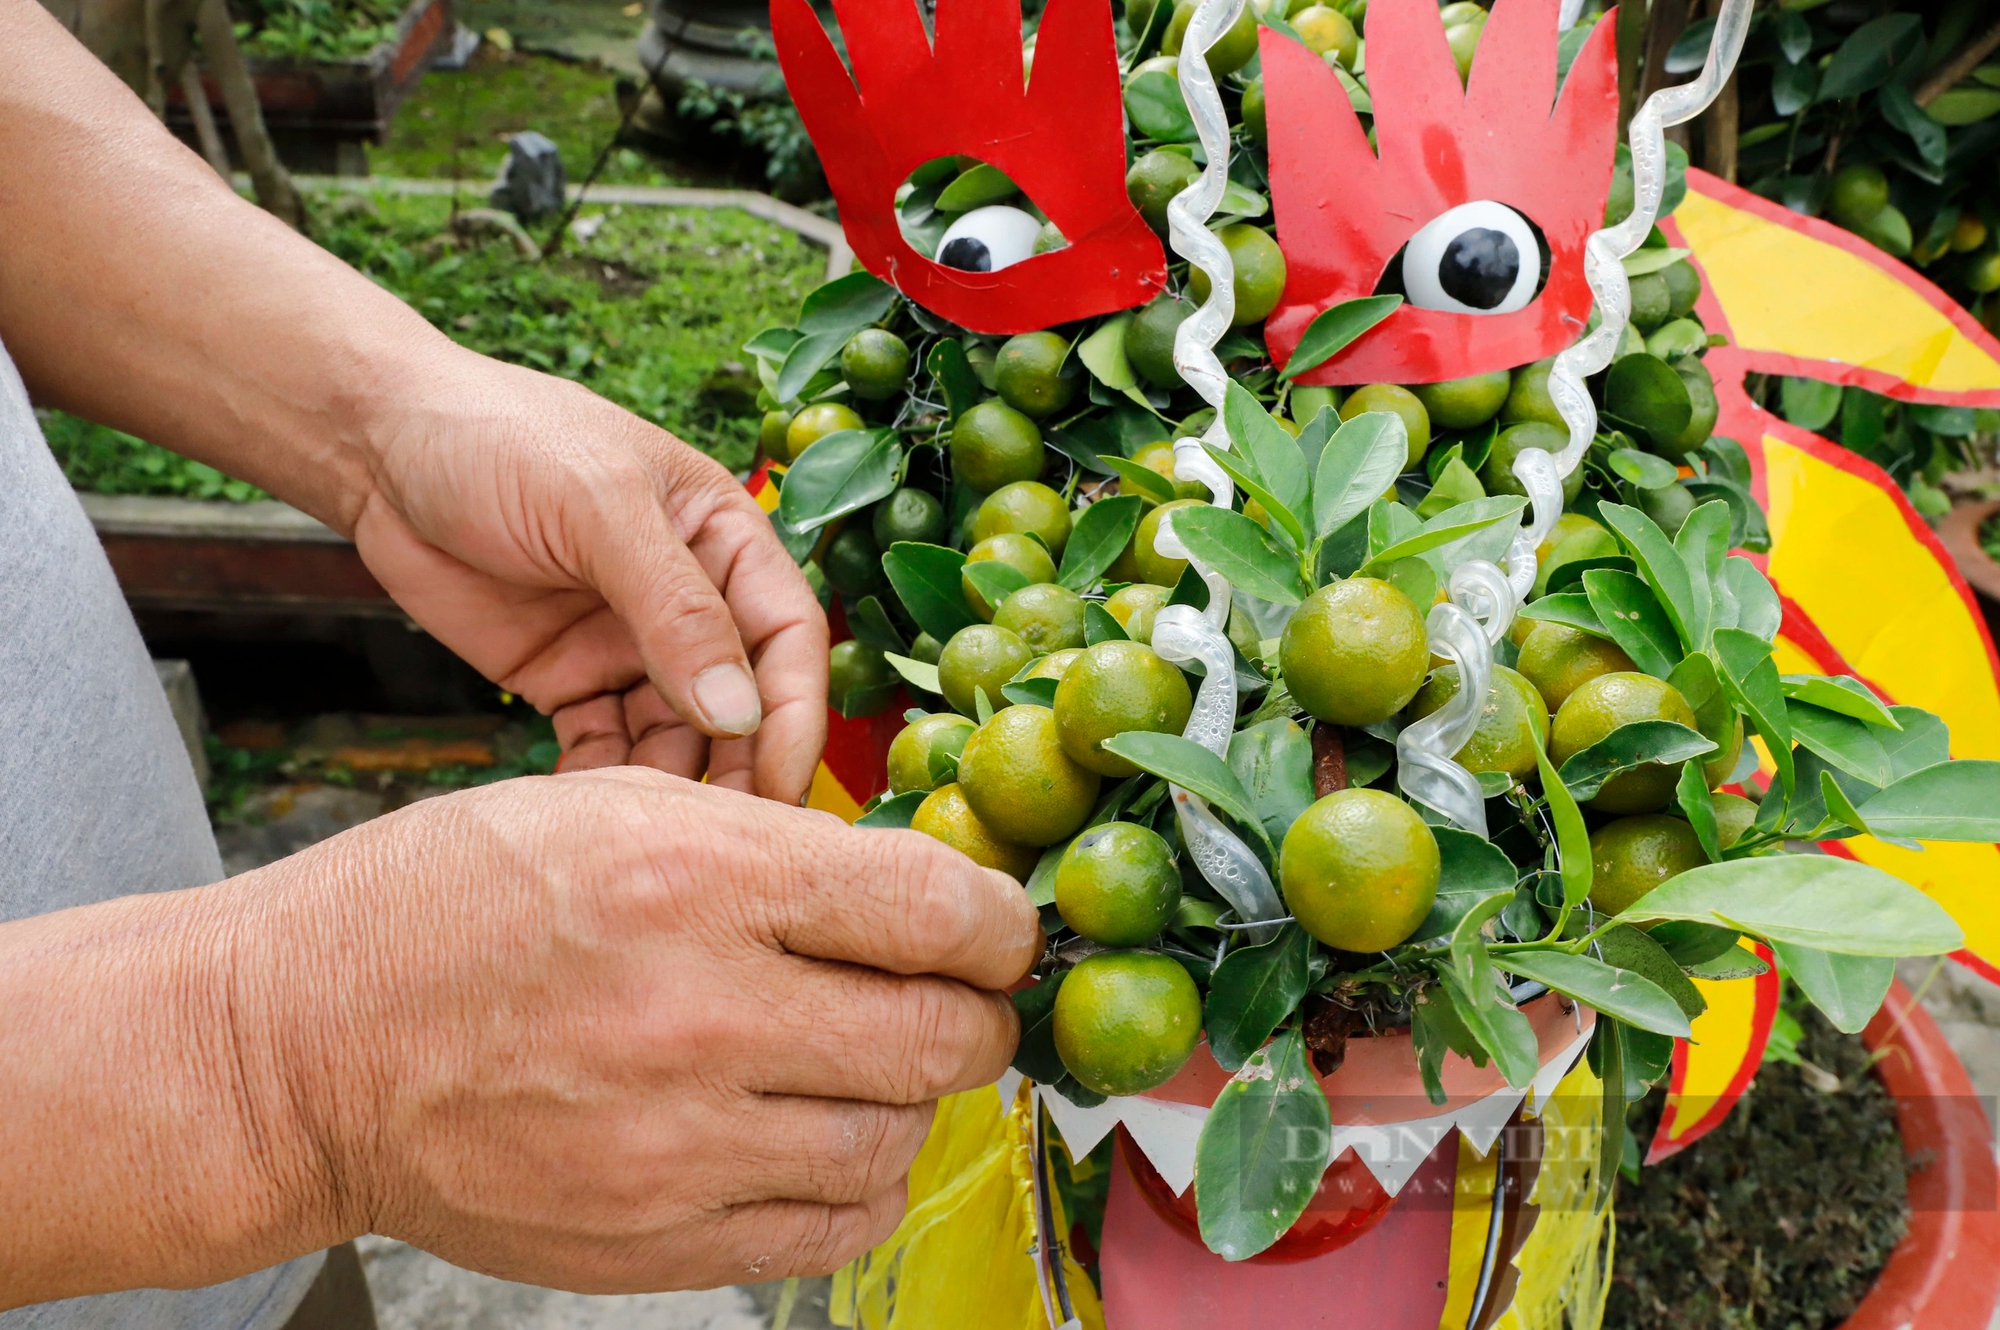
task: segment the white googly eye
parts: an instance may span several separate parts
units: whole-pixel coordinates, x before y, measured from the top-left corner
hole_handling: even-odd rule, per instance
[[[1031,257],[1042,224],[1024,210],[1006,205],[991,205],[973,209],[957,219],[945,232],[939,241],[936,261],[944,266],[970,272],[997,271]]]
[[[1403,254],[1402,273],[1405,292],[1411,303],[1423,309],[1466,314],[1508,314],[1524,308],[1536,295],[1541,269],[1540,248],[1533,229],[1519,212],[1498,202],[1483,200],[1456,206],[1426,224],[1409,241]]]

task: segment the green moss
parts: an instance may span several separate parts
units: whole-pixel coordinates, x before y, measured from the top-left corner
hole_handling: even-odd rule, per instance
[[[740,470],[754,452],[757,419],[726,413],[730,403],[705,398],[703,381],[760,328],[789,318],[823,274],[824,252],[780,228],[735,210],[587,208],[584,216],[604,215],[600,229],[547,264],[523,262],[505,240],[458,242],[448,236],[449,199],[382,196],[367,200],[315,200],[313,233],[328,249],[409,303],[452,339],[483,353],[575,380]],[[52,412],[43,417],[46,432],[73,485],[98,492],[247,500],[263,496],[255,488],[118,432]]]

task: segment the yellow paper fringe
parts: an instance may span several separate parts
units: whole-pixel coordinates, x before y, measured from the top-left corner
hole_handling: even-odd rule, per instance
[[[835,1324],[864,1330],[1045,1330],[1049,1323],[1035,1259],[1031,1099],[1026,1084],[1004,1114],[997,1091],[988,1087],[951,1096],[940,1102],[932,1131],[911,1169],[907,1216],[888,1241],[834,1276],[830,1313]],[[1069,1295],[1082,1330],[1103,1330],[1103,1315],[1093,1286],[1064,1248]],[[1067,1239],[1068,1224],[1058,1195],[1052,1198],[1058,1238]]]
[[[1541,1109],[1544,1158],[1529,1199],[1540,1209],[1533,1228],[1514,1261],[1519,1277],[1513,1302],[1495,1324],[1495,1330],[1598,1330],[1609,1291],[1615,1232],[1611,1207],[1595,1209],[1601,1134],[1601,1083],[1581,1059]]]

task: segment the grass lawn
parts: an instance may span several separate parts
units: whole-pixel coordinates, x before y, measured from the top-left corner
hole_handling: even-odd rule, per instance
[[[742,399],[703,389],[705,380],[760,328],[790,315],[823,274],[825,253],[788,231],[736,211],[590,206],[583,216],[604,215],[600,230],[547,264],[523,262],[503,239],[455,243],[447,235],[449,199],[382,196],[368,201],[316,199],[313,232],[318,242],[406,301],[451,338],[479,351],[578,381],[740,470],[754,452],[756,419]],[[120,433],[48,412],[44,428],[73,485],[94,491],[242,500],[260,497],[254,489]]]
[[[573,62],[548,56],[504,52],[484,44],[465,70],[430,72],[398,110],[386,142],[369,148],[370,169],[379,176],[492,180],[507,153],[507,137],[525,130],[537,130],[557,143],[571,183],[581,182],[601,149],[615,136],[620,123],[616,74],[598,65]],[[599,179],[608,183],[669,184],[708,183],[630,148],[615,149]]]

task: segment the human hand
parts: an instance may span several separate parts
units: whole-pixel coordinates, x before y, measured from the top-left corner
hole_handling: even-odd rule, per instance
[[[697,1286],[829,1271],[886,1237],[901,1216],[904,1178],[942,1094],[992,1083],[1011,1058],[1018,1026],[1004,988],[1027,970],[1041,946],[1036,916],[1018,885],[915,833],[852,830],[829,817],[633,769],[513,782],[418,804],[225,885],[257,920],[230,953],[234,1041],[276,1157],[330,1198],[322,1242],[369,1230],[403,1238],[461,1265],[517,1280],[596,1293]]]
[[[724,468],[664,432],[572,383],[442,345],[429,351],[441,361],[433,373],[412,375],[395,404],[394,425],[376,445],[369,490],[352,528],[366,566],[416,621],[487,676],[553,715],[567,770],[635,763],[796,804],[807,792],[825,737],[828,639],[824,615],[762,510]]]

